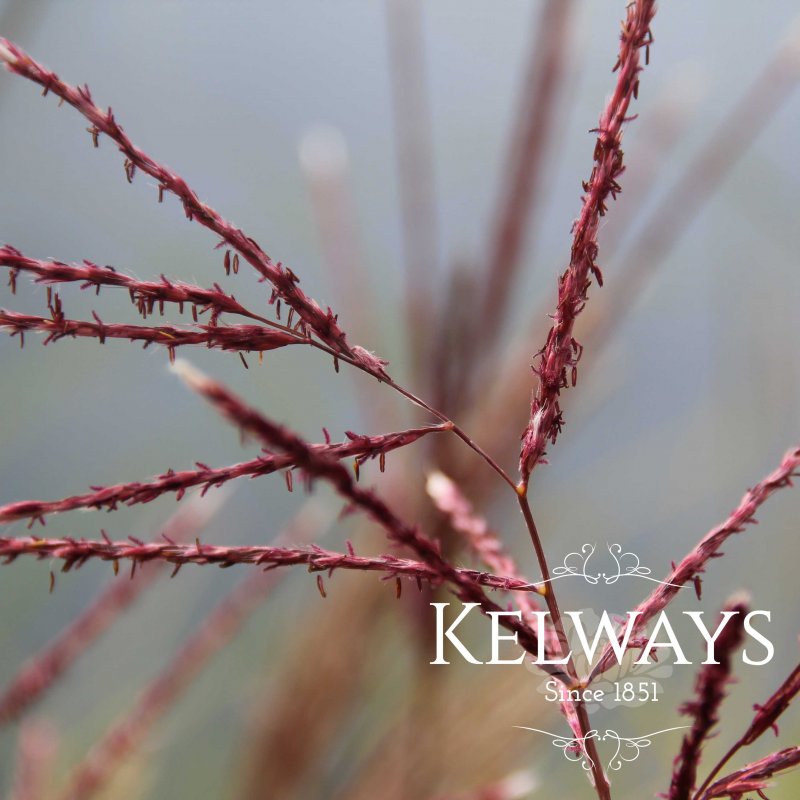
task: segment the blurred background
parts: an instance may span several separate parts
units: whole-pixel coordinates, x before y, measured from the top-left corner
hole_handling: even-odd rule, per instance
[[[623,2],[320,0],[287,3],[8,1],[0,5],[0,31],[73,84],[88,82],[99,105],[110,106],[135,143],[185,177],[204,199],[296,272],[307,294],[334,307],[351,339],[390,360],[390,373],[457,420],[514,472],[533,379],[527,365],[544,341],[595,141],[590,134],[611,87]],[[577,388],[564,396],[566,428],[531,487],[535,515],[552,563],[586,542],[620,542],[660,577],[735,506],[744,491],[772,469],[800,434],[798,156],[800,49],[794,2],[746,3],[662,2],[654,24],[655,43],[623,145],[628,168],[599,238],[605,288],[593,287],[576,336],[586,347]],[[402,594],[373,575],[336,573],[321,598],[312,575],[287,571],[232,638],[158,719],[101,797],[347,798],[463,796],[514,775],[509,797],[590,797],[585,777],[546,739],[514,725],[566,733],[565,722],[539,691],[543,679],[522,667],[427,667],[433,655],[431,595]],[[0,341],[0,502],[56,498],[203,462],[217,467],[252,458],[256,451],[168,372],[166,353],[121,342],[63,341],[44,348],[30,335],[24,349],[6,335]],[[128,185],[119,154],[107,140],[94,151],[82,117],[5,71],[0,76],[0,239],[33,257],[109,264],[143,279],[169,277],[223,287],[257,310],[265,310],[268,293],[248,267],[226,279],[215,240],[142,175]],[[158,578],[30,711],[48,744],[40,772],[47,792],[59,790],[94,742],[121,716],[247,570],[186,567],[173,581]],[[710,767],[798,660],[797,494],[786,490],[759,512],[760,526],[730,541],[705,578],[702,604],[686,591],[673,608],[715,611],[732,591],[747,590],[755,608],[771,610],[775,659],[763,668],[738,668],[721,735],[706,748]],[[244,368],[236,355],[196,350],[182,355],[315,442],[323,424],[338,441],[346,430],[374,433],[431,421],[396,393],[310,349],[288,347]],[[536,577],[535,561],[515,504],[491,470],[460,442],[430,437],[361,475],[385,490],[398,509],[437,535],[460,564],[475,563],[424,493],[425,477],[435,467],[454,477],[528,573]],[[104,563],[58,576],[50,595],[48,563],[21,561],[0,570],[0,687],[113,580]],[[199,535],[209,543],[268,543],[306,504],[277,477],[241,482]],[[176,509],[173,496],[108,515],[96,512],[51,518],[48,535],[152,537]],[[658,705],[596,710],[592,722],[633,737],[683,723],[676,707],[690,696],[695,671],[680,667],[664,678]],[[382,532],[358,519],[336,520],[341,504],[320,485],[303,528],[335,550],[349,537],[364,554],[387,551]],[[646,797],[665,790],[681,734],[665,734],[612,778],[616,797]],[[635,580],[602,590],[570,580],[559,586],[561,607],[625,613],[651,586]],[[66,285],[60,293],[69,317],[136,322],[126,294],[107,289],[99,297]],[[0,287],[1,307],[45,315],[45,289],[21,275],[17,296]],[[21,729],[17,721],[0,729],[0,788],[10,792]],[[741,762],[797,742],[800,722],[790,710],[777,740],[758,742]],[[800,782],[790,775],[769,796],[795,798]],[[485,648],[488,626],[477,621],[465,638]],[[22,522],[3,530],[25,535]]]

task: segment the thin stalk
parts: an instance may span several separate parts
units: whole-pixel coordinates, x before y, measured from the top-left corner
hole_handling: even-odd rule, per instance
[[[527,483],[521,482],[517,489],[518,502],[535,551],[540,570],[542,575],[545,600],[555,628],[560,647],[560,653],[563,657],[570,652],[564,627],[553,584],[550,580],[550,573],[545,553],[532,513],[527,495]],[[583,738],[583,746],[591,764],[591,770],[594,777],[596,791],[600,800],[611,800],[610,788],[601,763],[594,740],[590,738]],[[580,700],[572,704],[579,724],[581,735],[585,737],[591,727],[585,707]],[[580,685],[575,665],[570,653],[566,666],[573,685]]]
[[[452,425],[451,431],[461,439],[475,452],[516,492],[517,487],[514,481],[500,465],[458,425],[446,415],[392,380],[388,378],[382,381],[408,399],[431,414],[444,423]]]
[[[386,17],[397,158],[397,174],[403,231],[405,310],[413,377],[427,387],[432,322],[435,316],[436,274],[438,266],[438,240],[433,133],[429,84],[427,75],[423,20],[423,3],[418,0],[387,0]]]

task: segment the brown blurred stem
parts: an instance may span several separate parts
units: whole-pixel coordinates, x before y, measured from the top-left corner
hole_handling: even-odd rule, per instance
[[[564,81],[568,34],[574,8],[573,0],[547,0],[537,15],[536,32],[531,41],[527,71],[518,103],[517,117],[513,125],[510,145],[494,218],[484,276],[485,286],[480,343],[489,350],[496,339],[505,316],[511,290],[529,239],[529,230],[537,209],[546,156],[558,116],[557,105]]]
[[[431,320],[435,312],[434,296],[438,254],[438,235],[436,221],[436,196],[434,179],[433,136],[425,58],[421,0],[387,0],[387,27],[394,113],[399,189],[402,218],[405,268],[406,317],[413,374],[418,385],[427,385]]]
[[[549,568],[541,541],[532,513],[527,495],[527,484],[520,483],[518,490],[519,505],[536,554],[543,581],[544,595],[560,647],[560,653],[562,657],[570,652],[561,614],[550,578]],[[585,736],[591,727],[583,701],[577,701],[572,704],[579,723],[584,748],[590,760],[592,773],[595,781],[595,789],[600,800],[610,800],[610,790],[608,781],[603,771],[594,738]],[[571,653],[566,665],[568,674],[574,686],[580,684]]]

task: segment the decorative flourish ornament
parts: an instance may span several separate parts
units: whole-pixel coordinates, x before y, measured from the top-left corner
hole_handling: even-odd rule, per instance
[[[617,543],[606,543],[606,547],[613,560],[615,572],[590,572],[586,569],[596,550],[596,544],[586,543],[577,551],[572,551],[564,557],[562,565],[552,568],[552,576],[546,583],[568,577],[578,577],[582,578],[591,585],[597,585],[602,582],[606,585],[613,585],[623,578],[629,577],[640,578],[663,585],[683,589],[683,585],[672,583],[668,581],[661,581],[652,577],[652,569],[642,566],[639,557],[631,551],[624,551],[621,545]]]
[[[531,727],[523,726],[514,726],[520,729],[539,733],[550,737],[553,745],[561,750],[567,760],[576,763],[581,763],[582,768],[587,771],[593,770],[594,762],[587,753],[584,744],[588,740],[592,739],[600,743],[607,741],[611,741],[615,743],[614,753],[605,764],[606,771],[620,771],[624,763],[631,763],[638,758],[642,750],[650,746],[654,737],[664,733],[685,729],[690,726],[678,726],[660,730],[645,735],[634,737],[627,737],[621,736],[614,729],[606,729],[602,734],[596,729],[591,729],[582,737],[568,737]]]

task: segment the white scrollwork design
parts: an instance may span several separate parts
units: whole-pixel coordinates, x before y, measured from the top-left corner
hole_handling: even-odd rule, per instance
[[[581,762],[584,770],[591,770],[594,764],[586,752],[584,742],[589,739],[595,739],[599,742],[612,741],[616,744],[614,752],[606,766],[607,771],[619,771],[624,763],[629,763],[636,760],[643,749],[650,746],[654,737],[664,733],[685,729],[690,726],[679,726],[661,730],[637,737],[622,737],[614,729],[606,729],[602,735],[595,729],[590,729],[584,737],[566,737],[535,728],[522,726],[514,726],[520,729],[527,730],[543,734],[550,737],[553,745],[562,750],[567,760],[574,762]]]
[[[608,551],[616,563],[617,574],[606,576],[605,580],[606,584],[612,584],[617,582],[620,577],[628,576],[643,577],[648,577],[652,572],[649,568],[641,567],[639,557],[631,552],[623,552],[621,545],[616,543],[611,544],[607,544]],[[622,565],[625,560],[630,562],[626,565]]]
[[[638,758],[642,749],[651,746],[652,738],[660,734],[683,729],[690,726],[679,726],[658,731],[637,737],[622,737],[612,729],[606,729],[600,741],[613,740],[616,744],[615,752],[606,765],[609,771],[619,771],[624,763],[630,763]]]
[[[595,585],[599,582],[600,577],[599,573],[593,574],[587,573],[586,568],[588,563],[595,551],[595,545],[586,542],[581,548],[580,552],[576,551],[569,553],[564,557],[562,566],[553,568],[552,572],[553,576],[550,581],[572,576],[581,577],[589,583]]]
[[[584,771],[591,771],[594,766],[594,762],[588,754],[585,747],[585,740],[596,738],[603,740],[596,729],[591,729],[582,737],[565,737],[542,730],[530,727],[520,726],[514,726],[520,729],[536,732],[550,737],[554,746],[561,749],[566,759],[574,763],[580,762]]]
[[[564,557],[562,565],[552,569],[552,578],[542,583],[547,583],[567,577],[577,577],[582,578],[591,585],[597,585],[601,582],[607,585],[612,585],[616,583],[622,578],[631,577],[640,578],[663,585],[683,589],[683,585],[658,580],[652,577],[652,570],[642,566],[639,557],[631,551],[624,551],[621,545],[617,543],[606,543],[607,549],[615,565],[615,572],[587,572],[587,565],[597,549],[595,544],[585,543],[579,551],[570,552]]]
[[[678,588],[683,588],[683,584],[675,584],[665,581],[661,581],[651,577],[652,570],[642,566],[639,557],[631,551],[624,551],[619,543],[606,544],[609,553],[616,563],[616,575],[603,575],[604,580],[607,585],[615,583],[622,577],[636,577],[645,579],[653,582]]]

